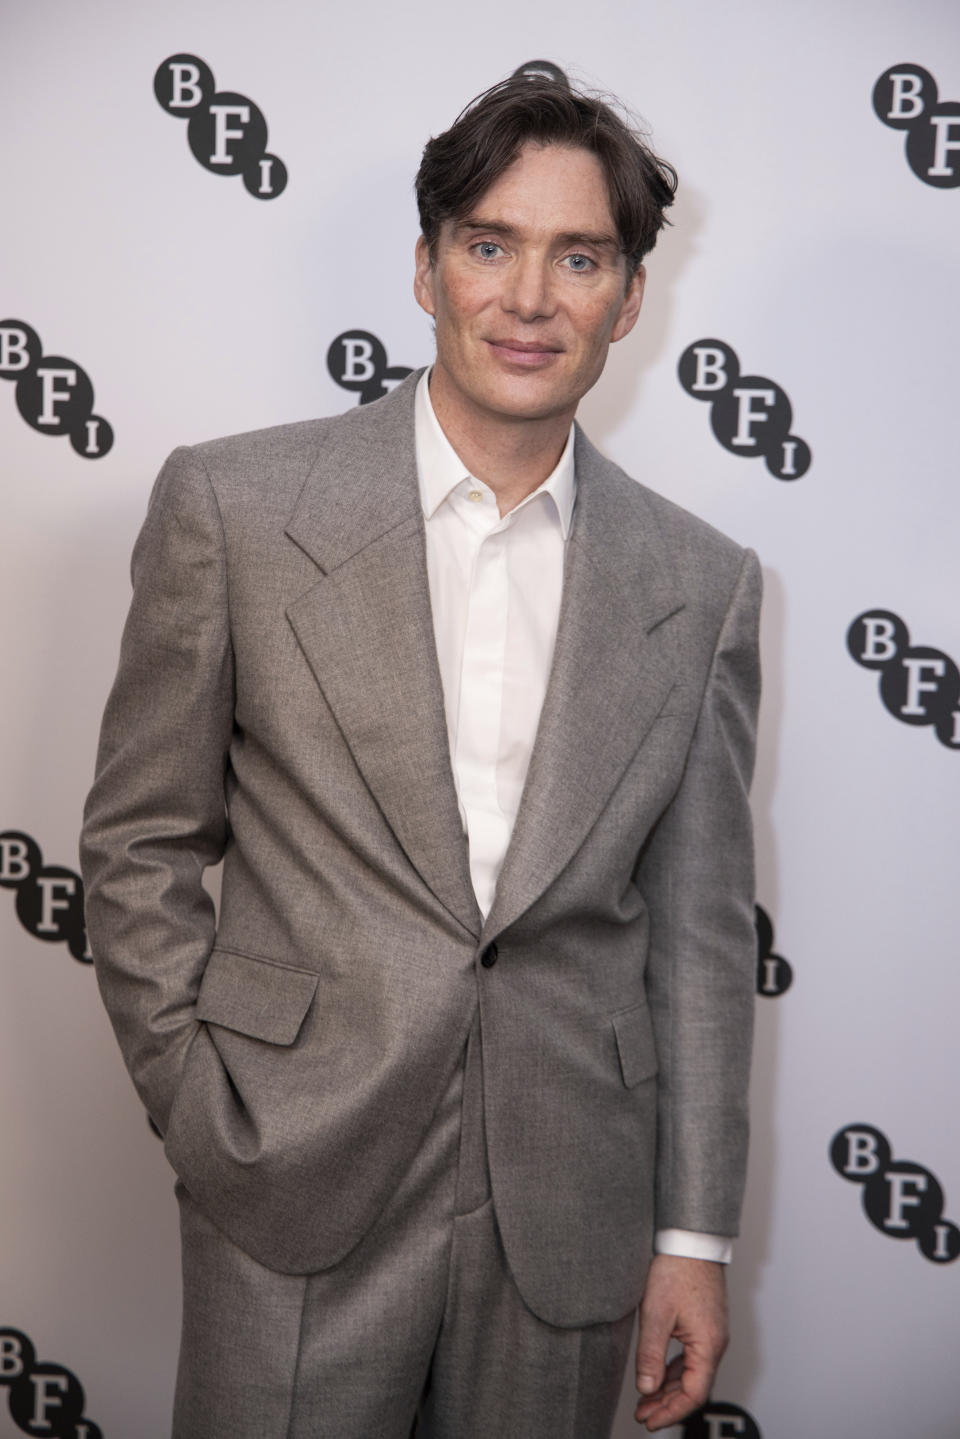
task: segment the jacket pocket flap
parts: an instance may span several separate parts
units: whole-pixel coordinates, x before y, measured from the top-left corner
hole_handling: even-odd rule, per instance
[[[290,1045],[295,1041],[315,993],[319,975],[223,949],[213,949],[204,972],[195,1011],[196,1018],[278,1045]]]
[[[658,1066],[651,1018],[647,1004],[640,1004],[612,1016],[624,1085],[630,1087],[656,1074]]]

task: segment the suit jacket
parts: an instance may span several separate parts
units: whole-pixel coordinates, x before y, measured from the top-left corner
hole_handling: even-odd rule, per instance
[[[509,1263],[526,1302],[548,1323],[572,1326],[622,1316],[642,1293],[654,1225],[735,1234],[742,1187],[755,955],[748,792],[755,730],[759,569],[754,555],[623,474],[577,433],[578,489],[553,666],[516,825],[489,917],[481,924],[455,792],[433,634],[413,441],[414,375],[387,398],[334,419],[290,425],[175,451],[160,474],[133,558],[134,595],[84,821],[82,856],[89,929],[100,985],[129,1069],[182,1180],[225,1232],[265,1266],[303,1273],[335,1265],[373,1224],[423,1138],[480,1006],[486,1132],[494,1203]],[[202,870],[224,857],[219,918],[201,883]]]

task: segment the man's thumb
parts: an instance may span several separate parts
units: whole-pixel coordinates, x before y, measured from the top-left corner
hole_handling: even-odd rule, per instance
[[[666,1354],[672,1328],[672,1323],[667,1311],[647,1310],[641,1305],[639,1321],[639,1331],[636,1367],[636,1386],[641,1395],[653,1394],[664,1382]]]

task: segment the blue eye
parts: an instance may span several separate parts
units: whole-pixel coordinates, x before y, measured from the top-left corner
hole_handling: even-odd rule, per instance
[[[588,257],[578,252],[567,257],[568,266],[575,272],[582,273],[593,267],[593,261]]]
[[[475,248],[481,259],[494,259],[501,251],[501,247],[495,242],[485,241],[487,242],[478,242]]]

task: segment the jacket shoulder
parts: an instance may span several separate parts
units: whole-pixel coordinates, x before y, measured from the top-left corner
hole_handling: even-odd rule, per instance
[[[355,462],[361,463],[373,446],[393,448],[408,434],[412,451],[413,395],[418,374],[414,374],[382,399],[332,416],[279,425],[226,436],[179,449],[173,453],[180,462],[204,472],[219,499],[238,501],[252,492],[260,496],[271,495],[280,505],[294,501],[319,460],[339,471],[343,481],[349,478]]]
[[[319,456],[352,421],[354,411],[341,415],[279,425],[217,438],[186,447],[181,452],[183,458],[203,470],[217,493],[234,493],[249,490],[298,490]]]
[[[739,570],[747,552],[744,546],[702,518],[640,482],[625,477],[640,498],[643,507],[655,520],[659,534],[679,562],[689,556],[701,565],[705,563],[714,564],[723,569]]]
[[[581,434],[578,438],[578,477],[582,483],[598,483],[606,492],[620,541],[639,553],[652,544],[673,580],[689,597],[696,596],[710,605],[711,600],[723,606],[752,552],[697,515],[626,473],[621,467],[604,456]]]

